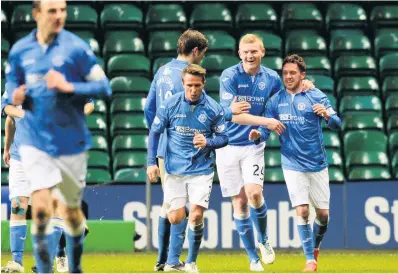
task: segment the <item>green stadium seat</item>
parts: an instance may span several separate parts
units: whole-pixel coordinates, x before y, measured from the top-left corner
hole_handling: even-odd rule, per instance
[[[333,37],[330,43],[329,52],[330,52],[329,57],[334,60],[340,56],[344,56],[351,55],[349,56],[358,55],[372,55],[371,49],[371,45],[370,41],[367,36],[360,34],[355,34],[357,35],[337,36]]]
[[[398,149],[392,157],[392,169],[394,173],[396,178],[397,178],[398,172]]]
[[[2,8],[1,10],[1,26],[3,33],[3,34],[8,32],[8,27],[9,27],[8,23],[8,19],[6,14],[4,10]]]
[[[125,37],[123,38],[115,36],[112,36],[106,40],[103,47],[103,55],[105,59],[107,59],[115,55],[120,54],[145,54],[145,47],[143,41],[138,37]]]
[[[222,55],[210,54],[212,55],[207,55],[202,61],[202,67],[204,67],[207,71],[207,76],[220,75],[221,75],[222,71],[227,68],[237,64],[239,63],[239,59],[237,57],[230,55]]]
[[[147,155],[146,157],[146,152],[132,152],[134,153],[128,152],[120,152],[115,155],[113,165],[113,172],[115,173],[120,169],[124,168],[141,167],[145,167],[146,165],[146,161]]]
[[[376,78],[372,76],[360,76],[356,77],[342,77],[338,82],[336,90],[338,97],[349,95],[374,95],[378,96],[380,88],[378,82]]]
[[[101,54],[100,47],[98,41],[94,38],[90,38],[89,37],[81,39],[84,40],[89,46],[96,56],[100,56]]]
[[[79,29],[90,30],[94,30],[97,28],[98,14],[93,8],[88,5],[84,5],[68,4],[67,7],[67,18],[65,26],[67,29],[74,30]]]
[[[389,135],[388,145],[389,147],[389,152],[391,156],[395,151],[398,151],[398,132],[394,132]]]
[[[333,29],[329,31],[329,41],[331,41],[336,38],[344,36],[361,36],[365,35],[365,32],[363,30],[359,29],[348,29],[344,28],[342,29]]]
[[[30,4],[21,4],[15,6],[11,17],[11,27],[13,31],[18,30],[31,30],[36,26],[36,22],[33,17],[32,12],[32,5]]]
[[[118,170],[117,170],[115,174],[115,182],[118,183],[145,183],[147,178],[146,171],[144,168],[123,168]]]
[[[1,185],[8,185],[9,173],[9,171],[7,170],[2,170],[1,173]]]
[[[354,114],[352,115],[359,114],[359,115],[366,114],[375,114],[382,115],[382,104],[381,100],[377,97],[373,95],[369,96],[344,96],[340,102],[340,115],[350,114]]]
[[[172,60],[174,58],[170,57],[160,57],[155,59],[154,59],[152,63],[152,77],[154,77],[158,69],[162,66],[166,64]]]
[[[377,68],[376,63],[373,57],[369,56],[342,56],[337,58],[335,62],[334,71],[334,78],[340,78],[346,76],[377,76]]]
[[[281,74],[282,68],[283,59],[281,57],[277,56],[266,56],[262,58],[261,64],[266,67],[270,69],[274,70],[279,74]]]
[[[281,56],[282,54],[283,47],[282,46],[282,38],[279,36],[275,34],[266,31],[258,30],[251,30],[249,31],[244,31],[239,39],[244,35],[247,34],[254,34],[258,36],[262,39],[264,46],[266,50],[266,57],[273,56]]]
[[[327,53],[327,45],[325,40],[322,36],[318,35],[311,31],[304,31],[296,30],[287,35],[285,45],[285,51],[286,55],[295,54],[293,53],[303,56],[325,56]]]
[[[180,32],[174,31],[159,31],[150,33],[148,48],[148,53],[149,57],[153,58],[160,57],[172,57],[176,55],[177,49],[177,42],[181,34]]]
[[[334,94],[334,81],[332,77],[321,75],[306,75],[306,79],[307,79],[313,82],[316,87],[317,88],[323,92],[329,94]]]
[[[281,165],[281,154],[279,149],[274,150],[272,149],[266,149],[264,155],[265,167],[280,167]]]
[[[1,40],[1,55],[2,57],[6,57],[8,54],[10,48],[10,44],[9,43],[6,39],[2,37]]]
[[[320,75],[331,76],[331,66],[330,62],[328,58],[323,56],[309,56],[305,58],[305,62],[307,67],[307,74]]]
[[[105,64],[104,60],[100,57],[96,56],[97,65],[98,63],[105,72]]]
[[[378,59],[383,56],[387,54],[393,53],[397,53],[398,51],[398,33],[386,33],[380,35],[376,37],[375,41],[375,45],[374,56]]]
[[[88,168],[95,168],[107,170],[109,169],[110,162],[110,158],[108,154],[109,153],[98,151],[89,151],[88,154]]]
[[[220,101],[219,93],[212,93],[208,94],[208,95],[217,102],[219,103]]]
[[[361,129],[368,130],[378,130],[382,131],[384,130],[384,126],[383,120],[380,114],[371,114],[353,113],[349,113],[351,114],[344,115],[342,123],[342,130],[345,131]]]
[[[383,80],[388,76],[398,76],[398,51],[397,53],[393,53],[385,55],[384,56],[380,58],[379,65],[379,70],[380,74],[379,76],[381,80]]]
[[[287,3],[282,6],[281,21],[281,31],[288,31],[294,29],[301,28],[314,29],[321,30],[323,26],[323,20],[321,12],[318,9],[315,4],[311,3]]]
[[[332,94],[328,93],[329,94],[326,94],[329,100],[331,105],[334,110],[337,110],[337,101],[336,97]]]
[[[109,172],[105,170],[101,169],[93,168],[89,168],[87,172],[86,180],[87,184],[91,185],[92,184],[101,184],[111,182],[111,176]]]
[[[281,168],[279,167],[269,167],[265,166],[264,177],[264,182],[267,183],[283,183],[285,182],[283,172]]]
[[[386,28],[398,28],[398,7],[397,5],[393,5],[383,4],[385,5],[375,6],[372,10],[370,16],[372,27],[376,32],[379,30]]]
[[[90,150],[100,151],[107,152],[108,152],[108,145],[107,141],[105,137],[100,135],[94,135],[91,137],[92,147]]]
[[[388,97],[385,104],[385,108],[387,116],[389,116],[393,114],[398,114],[398,94],[396,94]]]
[[[133,40],[135,38],[140,38],[140,36],[138,32],[133,30],[110,30],[105,32],[104,39],[105,41],[109,39],[113,40],[122,39],[129,39]]]
[[[5,79],[3,78],[1,78],[1,94],[2,96],[5,90]]]
[[[134,5],[130,4],[120,3],[115,3],[113,4],[106,4],[104,8],[101,13],[100,17],[101,25],[104,30],[116,29],[120,30],[122,29],[131,30],[135,30],[143,28],[143,14],[141,10]]]
[[[368,180],[382,180],[391,179],[391,175],[388,169],[383,167],[357,167],[352,169],[349,173],[348,178],[350,180],[361,180],[359,181]]]
[[[349,153],[349,154],[346,158],[345,164],[347,169],[349,170],[354,167],[359,166],[383,166],[388,168],[389,164],[388,156],[385,152],[369,151],[354,151]]]
[[[339,151],[341,147],[341,142],[338,133],[334,132],[324,131],[323,134],[324,144],[327,149],[334,149]]]
[[[192,12],[190,19],[190,27],[194,29],[221,29],[225,30],[232,29],[233,25],[231,12],[230,11],[225,4],[221,3],[200,3],[195,5]]]
[[[278,15],[271,5],[266,3],[261,3],[243,3],[239,5],[236,14],[235,19],[236,27],[241,30],[246,29],[260,29],[258,28],[274,31],[278,31]]]
[[[374,131],[368,130],[358,130],[356,131],[351,131],[344,134],[344,152],[346,157],[348,157],[350,152],[357,151],[373,151],[386,152],[387,146],[387,138],[383,132]]]
[[[327,160],[330,167],[337,167],[342,168],[343,166],[343,160],[340,152],[332,149],[327,149],[326,152]]]
[[[394,114],[396,115],[392,115],[388,118],[387,125],[387,131],[391,133],[394,132],[398,131],[398,114]]]
[[[398,76],[389,76],[385,78],[382,85],[382,93],[384,98],[388,98],[390,94],[398,94]]]
[[[266,142],[266,150],[269,149],[279,149],[281,146],[280,142],[279,137],[278,135],[272,132],[269,136]]]
[[[364,29],[367,25],[367,18],[366,11],[359,5],[355,3],[332,3],[328,6],[325,18],[326,27],[329,31],[330,29],[343,28],[347,28]]]
[[[132,112],[143,112],[145,104],[146,98],[128,98],[122,97],[124,98],[114,98],[111,103],[110,107],[110,111],[112,115],[117,114],[115,113]]]
[[[213,93],[219,93],[220,87],[220,80],[218,76],[214,76],[206,78],[205,87],[204,89],[208,94]]]
[[[187,27],[187,21],[185,13],[181,5],[179,4],[153,4],[149,6],[148,11],[146,15],[146,30],[162,30],[166,29],[177,30],[185,30]]]
[[[146,151],[147,150],[148,140],[148,136],[146,135],[121,135],[114,137],[112,144],[112,155],[117,155],[115,154],[121,151],[127,151],[142,150]]]
[[[94,109],[93,113],[97,114],[101,114],[105,117],[106,116],[108,111],[107,110],[107,106],[105,101],[101,99],[95,99],[94,102]]]
[[[207,54],[230,54],[235,55],[236,53],[236,42],[235,38],[226,32],[224,31],[203,31],[202,33],[205,35],[209,42],[209,48],[208,46]]]
[[[86,116],[86,122],[89,129],[92,134],[98,135],[107,136],[107,126],[106,119],[100,114],[92,114],[88,116]]]
[[[141,76],[149,78],[150,68],[150,62],[148,58],[143,55],[133,54],[120,54],[110,58],[107,64],[107,73],[110,78],[117,76]]]
[[[330,167],[328,168],[329,178],[330,182],[335,183],[343,183],[344,181],[345,180],[343,171],[340,168],[336,167]]]
[[[135,115],[130,114],[126,115],[127,114],[117,114],[112,116],[111,123],[110,127],[112,136],[115,136],[121,134],[132,134],[139,133],[137,134],[143,133],[147,134],[148,130],[146,124],[145,119],[143,114],[133,114]]]
[[[141,77],[135,76],[117,76],[119,77],[112,78],[110,81],[111,88],[112,90],[113,96],[117,96],[122,95],[130,96],[139,95],[137,96],[147,95],[149,91],[151,83],[148,78]]]
[[[73,30],[72,32],[76,35],[80,37],[80,38],[84,40],[89,39],[95,39],[95,36],[93,31],[85,30]]]

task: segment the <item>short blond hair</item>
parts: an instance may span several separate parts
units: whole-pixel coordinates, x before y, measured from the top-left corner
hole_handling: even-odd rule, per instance
[[[243,36],[242,36],[240,40],[239,45],[242,44],[250,44],[258,42],[259,43],[261,48],[264,49],[264,45],[262,40],[258,35],[252,34],[247,34]]]
[[[205,81],[206,71],[207,70],[202,67],[196,64],[191,64],[186,67],[185,67],[183,71],[182,76],[183,77],[187,74],[198,76],[201,76],[204,83]]]

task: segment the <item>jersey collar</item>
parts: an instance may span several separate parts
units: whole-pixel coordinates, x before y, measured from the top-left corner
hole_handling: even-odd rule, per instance
[[[202,93],[198,103],[195,105],[204,105],[205,101],[205,93],[203,89],[202,92]],[[181,92],[183,93],[183,98],[184,102],[185,102],[190,105],[191,103],[187,100],[185,96],[185,92]]]
[[[61,31],[54,40],[52,44],[57,45],[59,45],[63,35],[65,31],[66,30],[61,30]],[[33,29],[31,33],[30,33],[32,41],[37,42],[38,44],[36,33],[37,35],[37,28]]]

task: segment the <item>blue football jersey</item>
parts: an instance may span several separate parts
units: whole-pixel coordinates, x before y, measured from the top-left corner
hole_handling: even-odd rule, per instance
[[[220,136],[224,136],[227,142],[226,127],[222,107],[210,97],[203,92],[199,102],[195,105],[190,104],[185,97],[185,93],[177,93],[166,100],[159,108],[152,124],[151,130],[158,133],[163,133],[166,129],[168,138],[165,155],[165,168],[167,173],[175,175],[205,175],[214,172],[214,168],[215,162],[213,150],[208,148],[198,149],[194,147],[193,140],[195,132],[202,134],[207,138],[212,138],[213,135]]]
[[[15,89],[23,84],[27,85],[26,94],[27,98],[24,103],[25,117],[20,120],[26,130],[26,136],[20,139],[21,144],[32,146],[53,156],[70,155],[79,153],[88,150],[91,145],[91,136],[85,122],[84,106],[89,98],[96,97],[102,97],[111,95],[110,84],[101,67],[97,64],[95,56],[87,43],[77,36],[65,30],[61,31],[50,45],[44,47],[38,43],[36,36],[37,30],[35,29],[28,35],[17,42],[12,48],[9,54],[9,64],[6,68],[6,77],[10,100]],[[47,89],[44,77],[50,69],[60,72],[68,82],[72,83],[74,87],[74,93],[64,93]]]
[[[285,169],[306,172],[316,172],[328,167],[327,157],[323,139],[322,128],[322,121],[324,118],[315,114],[312,108],[314,104],[323,104],[331,116],[327,122],[328,127],[334,130],[340,129],[341,125],[341,120],[333,109],[327,96],[318,89],[314,88],[306,92],[302,92],[292,95],[283,89],[273,96],[267,104],[266,108],[265,117],[279,119],[287,128],[280,137],[282,160],[282,168]],[[264,127],[258,127],[262,133],[262,140],[267,139],[271,131]]]
[[[234,97],[237,97],[237,101],[247,101],[251,106],[249,113],[258,116],[263,116],[266,104],[268,100],[271,96],[282,88],[282,84],[280,78],[276,72],[263,66],[260,67],[260,71],[253,77],[244,71],[242,63],[236,65],[224,70],[220,78],[220,104],[224,109],[225,117],[227,124],[230,145],[242,146],[254,144],[248,138],[251,129],[258,127],[237,124],[232,122],[232,113],[230,105]]]

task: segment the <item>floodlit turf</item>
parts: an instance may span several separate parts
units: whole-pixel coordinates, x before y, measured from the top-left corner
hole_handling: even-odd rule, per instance
[[[349,273],[374,273],[381,272],[398,273],[398,250],[393,250],[389,251],[322,251],[319,258],[319,264],[318,272]],[[128,272],[152,272],[156,257],[156,253],[149,253],[138,252],[131,254],[103,254],[91,253],[85,254],[83,265],[84,272],[88,273],[97,272],[95,273]],[[200,272],[205,273],[237,273],[249,272],[249,267],[245,252],[226,252],[203,252],[199,254],[198,265]],[[303,269],[305,262],[304,255],[300,252],[280,251],[276,250],[276,260],[273,265],[265,266],[265,272],[272,273],[295,272],[299,272]],[[25,254],[25,271],[29,272],[33,262],[33,258],[31,254]],[[3,267],[10,258],[10,253],[4,253],[0,259]],[[186,253],[184,253],[182,259],[186,258]]]

